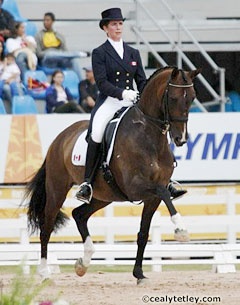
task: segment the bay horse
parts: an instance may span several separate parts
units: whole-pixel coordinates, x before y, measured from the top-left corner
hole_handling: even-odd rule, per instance
[[[148,239],[151,220],[162,199],[169,210],[172,221],[175,225],[175,239],[185,242],[188,238],[187,233],[180,215],[176,210],[170,198],[170,193],[166,188],[172,175],[174,167],[174,159],[168,141],[167,134],[169,133],[176,146],[182,146],[188,139],[187,126],[188,116],[190,107],[195,97],[195,91],[193,85],[193,80],[200,71],[184,71],[175,67],[165,67],[155,71],[147,81],[138,103],[129,109],[123,118],[117,133],[110,165],[111,171],[120,190],[131,201],[143,200],[143,207],[139,232],[137,236],[137,251],[135,263],[133,270],[133,276],[140,282],[145,278],[142,268],[143,255]],[[46,157],[41,167],[26,187],[25,199],[29,197],[28,210],[28,224],[32,231],[40,229],[41,253],[41,261],[38,270],[44,279],[51,277],[47,262],[47,248],[51,233],[63,225],[68,217],[60,210],[68,192],[74,184],[82,184],[84,177],[84,167],[72,165],[71,154],[75,143],[80,134],[88,128],[88,120],[76,122],[59,134],[49,147]],[[98,210],[105,207],[114,201],[123,201],[127,200],[115,192],[104,180],[101,167],[99,167],[94,184],[93,197],[90,204],[83,204],[73,209],[72,214],[83,241],[84,249],[84,257],[78,259],[75,265],[75,271],[79,276],[83,276],[87,270],[94,252],[93,244],[86,224],[90,216]]]

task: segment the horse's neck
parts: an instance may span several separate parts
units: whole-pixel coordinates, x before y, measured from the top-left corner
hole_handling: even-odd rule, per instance
[[[159,79],[158,81],[158,77],[153,78],[155,79],[149,81],[143,91],[138,105],[142,112],[146,115],[150,116],[154,118],[160,118],[161,116],[161,112],[163,97],[166,87],[165,83],[165,79],[161,80]]]

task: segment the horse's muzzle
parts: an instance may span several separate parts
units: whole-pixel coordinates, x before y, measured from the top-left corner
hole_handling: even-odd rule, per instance
[[[187,141],[186,140],[182,140],[180,137],[176,137],[175,136],[174,141],[177,147],[183,146]]]

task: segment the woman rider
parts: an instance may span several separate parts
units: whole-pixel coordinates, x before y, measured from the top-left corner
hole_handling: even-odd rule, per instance
[[[107,41],[92,51],[92,64],[95,80],[100,92],[98,100],[91,114],[91,119],[92,123],[88,143],[85,172],[85,182],[80,185],[80,189],[76,194],[76,198],[89,204],[92,196],[92,184],[94,179],[99,152],[105,128],[107,124],[118,110],[125,106],[132,106],[137,97],[138,93],[142,91],[146,81],[145,73],[142,64],[139,51],[129,46],[122,39],[123,25],[124,19],[120,8],[111,8],[101,12],[102,18],[99,24],[100,28],[107,34]],[[170,190],[172,197],[176,198],[184,194],[187,191],[181,190],[176,190],[170,183]],[[134,80],[138,91],[134,91],[133,82]]]

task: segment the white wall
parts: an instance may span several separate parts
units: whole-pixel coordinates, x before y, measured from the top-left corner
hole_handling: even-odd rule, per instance
[[[118,1],[114,0],[108,1],[100,0],[72,0],[68,1],[60,0],[53,0],[49,1],[43,0],[18,0],[20,10],[23,16],[30,19],[41,20],[45,12],[51,11],[56,14],[57,19],[68,19],[76,21],[56,21],[56,27],[65,34],[69,47],[74,50],[83,49],[90,51],[105,40],[105,36],[98,26],[101,11],[110,7],[119,6],[122,8],[123,14],[127,18],[124,37],[127,42],[134,42],[136,38],[130,27],[135,23],[135,1],[131,0]],[[234,42],[239,41],[240,33],[240,20],[207,20],[208,17],[239,17],[240,7],[240,1],[236,0],[231,0],[227,1],[223,0],[169,0],[166,1],[173,10],[184,22],[188,26],[199,41],[221,41]],[[142,3],[159,22],[161,25],[166,27],[173,39],[178,40],[179,35],[182,40],[187,41],[190,39],[184,34],[176,31],[176,23],[162,5],[162,1],[158,0],[143,0]],[[167,42],[166,37],[160,33],[155,31],[151,31],[144,34],[150,41]],[[144,28],[154,28],[153,24],[147,21],[146,14],[142,12],[140,14],[140,25]],[[240,44],[235,44],[224,45],[230,51],[234,49],[240,50]],[[221,49],[221,45],[218,43],[213,45],[205,45],[210,50]],[[160,50],[171,50],[170,46],[159,45]],[[38,20],[37,24],[38,28],[42,28],[42,22]],[[187,48],[191,50],[191,46],[183,46],[183,48]],[[205,30],[208,26],[209,30]]]

